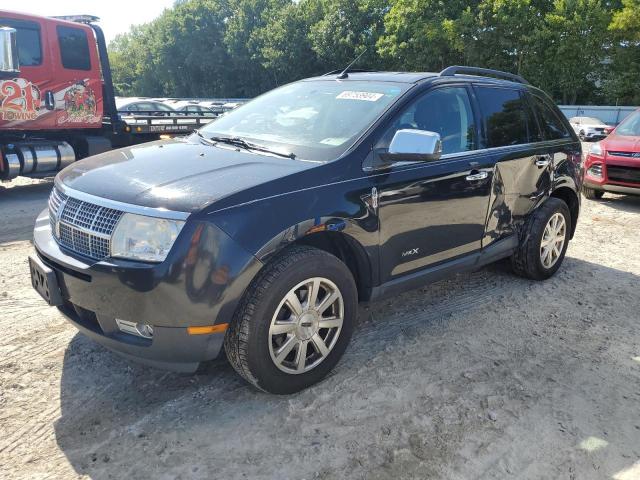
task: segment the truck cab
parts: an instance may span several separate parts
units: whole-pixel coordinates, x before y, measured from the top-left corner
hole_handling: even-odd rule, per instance
[[[85,15],[62,17],[43,17],[0,10],[0,181],[7,181],[17,176],[50,177],[74,161],[115,148],[156,140],[162,135],[183,135],[213,120],[216,115],[204,116],[200,114],[164,114],[159,119],[157,111],[140,111],[122,116],[118,113],[105,40],[96,17]]]
[[[55,131],[91,128],[102,129],[103,101],[103,83],[94,32],[88,25],[59,19],[29,16],[10,12],[0,12],[0,27],[8,27],[15,30],[19,71],[15,74],[4,74],[0,80],[0,129],[7,131]]]

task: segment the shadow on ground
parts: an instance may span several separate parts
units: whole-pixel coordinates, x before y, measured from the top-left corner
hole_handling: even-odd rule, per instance
[[[181,478],[221,478],[258,476],[262,478],[317,478],[347,478],[363,472],[365,478],[421,473],[423,478],[444,477],[439,466],[427,466],[430,457],[443,465],[457,460],[471,466],[482,461],[488,447],[476,448],[477,437],[495,435],[496,442],[517,423],[517,416],[505,416],[505,426],[457,412],[456,408],[479,402],[478,391],[503,392],[514,375],[533,394],[518,396],[515,411],[543,411],[539,423],[549,423],[556,433],[558,419],[547,416],[542,406],[557,400],[538,386],[552,384],[558,395],[570,394],[576,387],[571,380],[590,374],[591,362],[575,358],[592,348],[583,332],[604,316],[612,316],[608,336],[609,343],[640,341],[640,333],[616,327],[626,320],[613,314],[621,305],[607,304],[607,284],[622,292],[636,288],[640,281],[636,275],[568,257],[559,275],[546,282],[532,282],[512,276],[504,263],[361,308],[360,320],[349,349],[333,375],[315,387],[290,397],[278,397],[258,392],[244,383],[224,360],[208,366],[199,374],[188,376],[141,367],[120,358],[78,334],[66,349],[61,385],[61,416],[55,425],[56,441],[77,473],[97,478],[154,477]],[[508,367],[502,385],[494,378],[455,391],[447,375],[460,379],[459,371],[446,372],[473,336],[482,338],[481,353],[472,363],[474,371],[495,372],[501,364]],[[416,454],[410,433],[415,418],[424,418],[421,428],[428,430],[430,420],[452,417],[438,425],[433,438],[425,440],[426,458]],[[630,464],[621,454],[633,445],[619,445],[596,476],[609,477]],[[501,302],[516,302],[509,328],[493,320],[494,314],[482,314]],[[518,441],[536,452],[548,441],[535,430],[519,433]],[[564,338],[546,318],[571,332],[578,331],[571,344],[548,353],[547,349]],[[629,382],[629,371],[600,380],[601,390],[617,392],[619,381]],[[410,367],[403,375],[381,375],[388,357]],[[592,405],[604,426],[622,413],[604,405]],[[389,426],[377,431],[376,409],[385,410]],[[336,449],[343,457],[322,465],[326,448]],[[552,362],[557,367],[552,379],[535,365]],[[278,471],[287,460],[299,475],[291,477]],[[504,354],[491,354],[492,341],[502,338]],[[541,325],[518,324],[518,317],[536,318],[539,313]],[[424,341],[422,350],[408,350],[403,362],[404,348],[417,340]],[[561,447],[573,453],[577,439],[569,437]],[[452,397],[446,402],[434,392],[452,388]],[[608,441],[615,445],[617,427],[610,425]],[[520,342],[530,349],[528,359],[514,346]],[[497,470],[479,478],[507,477],[506,473]],[[414,453],[409,459],[397,458],[404,447]],[[566,318],[553,316],[561,304],[566,310]],[[617,442],[623,444],[634,431],[632,426]],[[422,391],[416,391],[410,379],[420,378]],[[565,414],[561,422],[571,429],[571,415]],[[458,453],[472,449],[475,453],[465,460]],[[534,362],[534,367],[518,369],[524,360]],[[376,392],[391,392],[397,397],[376,397]],[[479,312],[476,318],[467,323],[468,312]],[[430,385],[438,387],[429,394]]]
[[[606,193],[603,198],[595,201],[610,209],[634,213],[640,213],[640,196],[624,195],[618,195]]]

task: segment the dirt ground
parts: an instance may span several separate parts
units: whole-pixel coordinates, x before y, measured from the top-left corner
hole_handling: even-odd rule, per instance
[[[20,180],[0,190],[0,478],[69,478],[348,479],[640,479],[640,198],[608,195],[601,201],[584,201],[581,219],[563,267],[553,279],[539,284],[513,276],[504,263],[453,278],[387,301],[362,307],[358,327],[346,355],[329,379],[306,391],[289,397],[268,396],[247,386],[223,360],[192,377],[150,369],[125,361],[77,333],[54,309],[47,307],[30,286],[26,258],[32,250],[31,231],[36,215],[46,204],[51,182]]]

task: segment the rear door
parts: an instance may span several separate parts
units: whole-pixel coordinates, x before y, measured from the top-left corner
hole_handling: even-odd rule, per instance
[[[484,231],[493,168],[491,155],[477,152],[477,121],[467,87],[461,85],[434,88],[414,100],[395,117],[376,145],[375,151],[386,150],[396,130],[408,128],[426,130],[441,134],[443,153],[439,160],[430,162],[398,162],[393,164],[387,174],[376,175],[379,200],[378,213],[380,225],[380,281],[385,282],[479,250]]]
[[[516,233],[516,226],[523,223],[527,215],[550,193],[552,157],[548,146],[544,144],[540,130],[531,106],[527,100],[525,91],[516,87],[487,84],[475,84],[474,89],[482,117],[483,137],[484,145],[493,157],[495,168],[486,231],[483,241],[483,247],[509,235]]]

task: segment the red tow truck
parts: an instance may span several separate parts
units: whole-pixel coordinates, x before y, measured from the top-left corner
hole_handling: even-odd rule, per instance
[[[210,121],[215,117],[151,111],[122,116],[117,112],[114,90],[104,34],[98,25],[96,17],[85,15],[69,17],[43,17],[0,10],[0,181],[6,181],[18,176],[41,177],[51,176],[73,161],[111,149],[156,139],[162,134],[184,134]]]

